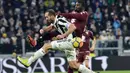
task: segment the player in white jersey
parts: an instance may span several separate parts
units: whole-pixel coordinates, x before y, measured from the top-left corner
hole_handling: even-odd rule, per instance
[[[51,23],[53,24],[49,25],[45,30],[44,28],[44,32],[50,31],[50,30],[54,29],[58,30],[61,34],[56,36],[58,37],[57,38],[62,40],[51,41],[53,42],[49,43],[45,43],[42,48],[41,48],[37,51],[35,52],[33,56],[32,55],[29,59],[25,58],[27,59],[19,57],[16,58],[23,64],[23,65],[28,67],[29,66],[35,61],[39,58],[40,58],[45,55],[48,51],[48,50],[52,49],[50,50],[60,50],[65,52],[68,62],[71,68],[77,69],[78,70],[82,73],[94,73],[83,65],[82,65],[79,63],[77,63],[76,58],[76,54],[75,49],[72,44],[71,40],[73,37],[72,33],[73,33],[76,28],[75,25],[67,21],[64,17],[56,15],[54,11],[55,10],[48,10],[47,12],[46,10],[45,17],[46,19],[49,24]]]

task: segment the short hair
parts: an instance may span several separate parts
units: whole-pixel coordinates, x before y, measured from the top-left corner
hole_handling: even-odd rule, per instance
[[[54,15],[55,17],[56,14],[54,10],[52,9],[47,9],[49,10],[45,11],[49,13],[49,15]]]
[[[76,2],[78,2],[80,4],[82,4],[80,5],[84,7],[85,5],[85,0],[76,0]]]

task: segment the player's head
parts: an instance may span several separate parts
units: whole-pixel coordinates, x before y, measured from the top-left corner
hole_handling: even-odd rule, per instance
[[[50,9],[46,11],[45,14],[45,18],[48,24],[50,24],[54,22],[56,14],[54,10],[52,9]]]
[[[80,12],[83,11],[84,7],[84,0],[77,0],[75,6],[75,10],[76,12]]]

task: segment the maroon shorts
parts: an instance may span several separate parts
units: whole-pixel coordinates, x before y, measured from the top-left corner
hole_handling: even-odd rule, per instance
[[[83,63],[84,59],[85,61],[86,56],[89,56],[90,52],[91,51],[84,51],[82,52],[78,52],[77,55],[78,62]]]

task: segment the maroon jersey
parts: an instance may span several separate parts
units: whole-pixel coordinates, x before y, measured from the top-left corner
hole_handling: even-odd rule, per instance
[[[84,42],[83,46],[77,50],[77,58],[79,63],[83,63],[83,62],[88,54],[88,57],[90,53],[89,48],[90,39],[93,39],[93,33],[90,31],[86,31],[88,32],[84,32],[82,36],[82,39]]]
[[[75,31],[75,35],[79,37],[81,37],[83,33],[86,23],[87,25],[88,17],[88,13],[85,11],[83,11],[79,13],[75,12],[69,13],[63,13],[59,14],[62,15],[68,19],[70,19],[72,24],[73,23],[74,23],[77,29]]]
[[[88,31],[83,33],[82,38],[82,39],[84,43],[82,47],[78,49],[79,52],[88,51],[89,51],[89,50],[90,44],[89,46],[90,42],[90,38],[91,39],[93,40],[94,38],[93,37],[93,33],[92,32],[88,30]]]

